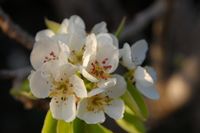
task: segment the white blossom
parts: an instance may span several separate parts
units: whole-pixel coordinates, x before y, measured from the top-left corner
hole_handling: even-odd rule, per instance
[[[118,98],[122,95],[123,95],[126,90],[126,83],[123,77],[122,77],[118,75],[114,75],[114,76],[117,80],[116,84],[114,86],[106,88],[105,91],[103,91],[95,90],[95,89],[88,93],[88,97],[81,100],[78,106],[78,112],[77,117],[85,121],[86,123],[91,124],[101,123],[105,121],[105,113],[112,118],[116,120],[119,119],[121,119],[123,117],[124,109],[125,109],[124,102],[120,99]]]
[[[50,108],[53,118],[70,122],[74,120],[76,116],[89,124],[101,123],[105,121],[105,114],[116,120],[123,117],[125,107],[124,102],[120,98],[125,92],[127,87],[125,79],[121,76],[113,73],[117,68],[119,64],[119,58],[122,58],[122,64],[130,70],[137,88],[142,94],[150,98],[155,99],[159,98],[159,95],[155,89],[156,73],[154,69],[150,67],[141,67],[146,55],[148,48],[147,42],[143,40],[136,42],[131,48],[128,43],[125,43],[123,48],[119,50],[119,43],[117,38],[112,34],[108,33],[105,21],[97,24],[92,28],[90,33],[86,33],[85,22],[78,16],[74,15],[69,18],[64,19],[60,25],[57,31],[48,29],[40,31],[36,34],[34,46],[30,57],[31,63],[34,69],[30,74],[29,79],[31,91],[36,98],[51,98],[50,104]]]
[[[43,98],[50,97],[52,98],[50,104],[50,109],[54,118],[64,120],[67,122],[69,122],[75,119],[76,115],[76,103],[79,99],[80,98],[87,97],[87,91],[84,84],[83,80],[76,75],[76,68],[72,65],[68,63],[67,63],[60,65],[59,60],[55,61],[50,61],[44,64],[38,69],[35,71],[33,71],[29,77],[31,91],[33,95],[39,98]]]
[[[136,88],[144,95],[149,98],[154,99],[158,99],[159,97],[159,95],[155,87],[156,78],[156,74],[155,69],[154,71],[152,67],[148,67],[144,68],[140,66],[143,62],[146,56],[146,53],[148,49],[148,45],[146,41],[145,40],[142,40],[138,41],[130,47],[128,43],[125,43],[123,49],[120,50],[120,54],[122,58],[122,65],[123,65],[128,68],[132,73],[133,71],[133,78],[134,76],[133,82],[134,80],[136,84]]]
[[[138,66],[135,71],[134,75],[136,84],[136,86],[141,93],[147,97],[153,99],[158,99],[159,97],[159,95],[157,91],[156,92],[155,84],[156,80],[151,73],[152,71],[152,74],[154,70],[152,69],[146,70],[149,68],[144,68],[140,66]],[[150,70],[151,72],[149,72]]]
[[[119,51],[117,47],[113,44],[113,38],[107,33],[101,33],[96,36],[93,34],[89,35],[89,36],[86,42],[85,52],[83,56],[83,63],[81,71],[84,77],[88,79],[88,80],[92,82],[96,82],[100,80],[106,80],[110,78],[110,74],[115,71],[118,66],[119,58]]]

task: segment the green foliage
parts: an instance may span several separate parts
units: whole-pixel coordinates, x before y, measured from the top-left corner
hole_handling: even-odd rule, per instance
[[[59,27],[60,29],[60,24],[54,21],[50,20],[46,18],[45,19],[45,23],[48,29],[49,29],[56,33],[57,32],[58,32]]]
[[[74,133],[73,130],[73,122],[70,122],[68,123],[62,120],[58,120],[57,125],[56,131],[58,131],[55,133]]]
[[[44,124],[42,129],[42,133],[112,133],[112,131],[111,131],[105,127],[99,124],[87,124],[83,121],[77,118],[72,122],[68,123],[62,120],[57,120],[53,119],[50,111],[48,111],[46,116],[45,119]]]
[[[148,118],[149,113],[148,115],[148,109],[145,102],[143,97],[142,96],[138,91],[134,85],[132,83],[128,81],[127,84],[127,88],[130,93],[136,102],[142,114],[145,119]]]
[[[87,124],[83,121],[77,118],[74,122],[74,133],[81,133],[79,132],[84,133],[112,133],[112,131],[111,131],[105,127],[99,124]]]
[[[132,113],[128,107],[126,107],[126,111],[125,111],[123,119],[117,120],[116,123],[123,129],[129,133],[144,133],[146,132],[145,127],[143,123],[139,118],[135,116],[133,112]]]
[[[93,132],[98,133],[111,133],[113,132],[103,126],[99,124],[91,124],[86,126],[89,132],[90,133],[95,133]],[[85,131],[85,133],[86,133],[86,132]]]
[[[127,106],[135,113],[135,115],[139,117],[140,119],[145,120],[147,119],[148,115],[148,110],[143,98],[139,92],[137,90],[133,84],[129,81],[127,81],[127,89],[126,93],[122,96],[122,98]]]
[[[115,31],[115,35],[118,39],[120,36],[120,35],[122,32],[124,28],[126,20],[126,16],[125,18],[124,16],[120,23],[118,27],[116,33]]]
[[[43,126],[42,131],[41,133],[56,133],[57,125],[57,120],[53,119],[50,111],[48,111],[46,116],[44,122]]]

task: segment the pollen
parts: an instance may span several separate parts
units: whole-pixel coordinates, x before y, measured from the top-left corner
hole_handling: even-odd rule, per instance
[[[113,100],[107,96],[102,94],[98,94],[98,95],[93,96],[89,98],[88,97],[87,110],[91,112],[96,112],[103,111],[105,106],[109,105],[111,100]]]
[[[63,80],[63,79],[59,81],[53,81],[53,90],[50,92],[49,97],[60,97],[62,101],[64,101],[68,98],[67,97],[74,94],[73,89],[73,85],[71,83],[70,84],[68,80]]]
[[[110,65],[106,65],[108,60],[108,58],[104,59],[101,63],[101,65],[96,59],[95,61],[91,63],[91,67],[92,66],[90,70],[90,73],[96,77],[96,78],[103,79],[107,80],[110,76],[109,73],[106,72],[107,70],[112,68],[112,66]]]

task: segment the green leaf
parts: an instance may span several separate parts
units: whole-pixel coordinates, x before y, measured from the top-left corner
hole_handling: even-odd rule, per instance
[[[125,18],[124,16],[120,23],[118,27],[116,33],[115,31],[115,35],[118,39],[123,30],[125,25],[126,20],[126,16]]]
[[[127,88],[130,93],[134,99],[140,110],[144,118],[147,119],[149,114],[148,111],[148,109],[145,102],[143,97],[142,96],[136,88],[132,83],[128,81],[127,84]]]
[[[112,133],[112,131],[111,131],[105,127],[99,124],[87,124],[83,121],[77,118],[74,122],[74,133]]]
[[[132,83],[127,77],[127,75],[125,75],[125,77],[127,84],[127,89],[126,93],[122,96],[122,98],[127,106],[142,120],[146,120],[148,117],[148,110],[144,100],[142,96],[135,87]]]
[[[142,114],[140,110],[138,105],[137,104],[135,100],[129,91],[127,90],[123,96],[122,97],[122,98],[125,103],[131,110],[134,114],[140,118],[140,119],[145,120],[145,119]]]
[[[60,24],[54,21],[50,20],[46,18],[45,19],[45,23],[48,29],[52,30],[53,32],[57,33],[60,27]]]
[[[123,129],[129,133],[145,133],[146,131],[145,127],[142,121],[137,117],[133,114],[131,113],[126,109],[126,111],[125,111],[123,119],[117,120],[116,123]]]
[[[73,123],[74,133],[86,133],[86,123],[83,121],[77,118],[76,118]]]
[[[46,116],[45,119],[42,130],[42,133],[56,133],[57,120],[53,119],[53,118],[50,111],[48,111]]]
[[[55,133],[74,133],[73,130],[73,122],[70,122],[68,123],[62,120],[58,120],[57,125],[56,131],[58,131]]]
[[[111,131],[103,126],[104,125],[96,124],[90,124],[86,126],[88,127],[87,128],[89,132],[87,133],[112,133],[112,131]]]

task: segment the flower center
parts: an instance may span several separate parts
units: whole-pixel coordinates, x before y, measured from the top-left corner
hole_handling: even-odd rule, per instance
[[[108,106],[111,100],[112,99],[107,96],[102,94],[98,94],[98,95],[93,96],[89,98],[88,97],[87,110],[91,112],[96,112],[104,110],[104,108],[107,104]]]
[[[83,53],[83,49],[82,49],[78,52],[74,50],[73,49],[69,58],[69,62],[73,64],[81,64],[82,62]]]
[[[53,87],[54,89],[50,92],[49,97],[60,97],[61,99],[61,100],[65,101],[67,97],[73,94],[74,94],[73,87],[74,86],[70,83],[68,82],[70,81],[61,79],[61,81],[53,81]]]
[[[91,67],[92,66],[89,72],[97,78],[101,79],[105,79],[105,80],[109,78],[110,76],[110,75],[107,71],[107,70],[112,68],[112,66],[110,65],[105,65],[108,60],[108,58],[107,58],[103,60],[101,65],[97,60],[91,63]]]

